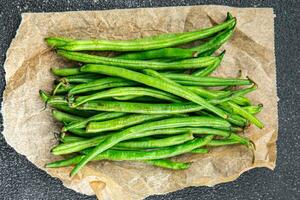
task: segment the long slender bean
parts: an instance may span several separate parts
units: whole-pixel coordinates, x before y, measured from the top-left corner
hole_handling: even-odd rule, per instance
[[[79,121],[84,120],[84,118],[77,116],[73,115],[58,111],[59,110],[53,110],[52,113],[53,117],[57,120],[64,123],[68,123],[72,122],[76,121],[75,122]]]
[[[212,140],[206,145],[209,146],[215,146],[213,147],[218,146],[223,146],[228,145],[239,144],[239,142],[235,140],[227,139],[223,139],[221,140]]]
[[[121,55],[114,57],[116,58],[130,60],[148,60],[153,59],[164,58],[162,59],[169,58],[181,59],[197,57],[199,53],[196,51],[190,49],[176,48],[161,48],[163,49],[158,49],[146,51],[130,53],[121,54]]]
[[[225,103],[228,104],[233,110],[233,112],[240,115],[254,124],[259,128],[262,129],[264,126],[264,124],[257,118],[253,115],[248,112],[238,105],[233,102],[229,102],[231,101]]]
[[[165,48],[146,51],[140,52],[127,53],[116,56],[118,58],[130,60],[140,60],[157,59],[161,58],[164,60],[168,59],[170,61],[174,61],[174,59],[182,59],[196,57],[200,54],[220,46],[224,43],[229,39],[233,32],[233,30],[232,29],[228,29],[223,31],[208,41],[196,47],[190,48],[191,49],[175,48]]]
[[[192,75],[196,76],[203,77],[210,75],[211,73],[217,69],[221,62],[224,56],[225,52],[224,50],[218,57],[219,59],[214,63],[210,66],[200,70],[195,71]]]
[[[190,140],[194,139],[193,134],[189,133],[184,133],[186,134],[182,134],[164,138],[160,139],[156,139],[139,141],[124,141],[117,144],[116,147],[131,148],[140,148],[144,149],[151,148],[158,148],[176,145],[181,144]]]
[[[197,148],[192,150],[191,149],[190,153],[200,154],[204,154],[209,152],[209,150],[207,149],[201,148]]]
[[[184,133],[191,133],[195,135],[211,135],[220,136],[229,139],[237,141],[241,144],[248,146],[246,147],[251,147],[251,143],[248,139],[238,135],[230,131],[227,131],[218,129],[201,127],[202,128],[186,127],[182,127],[180,128],[170,128],[147,131],[146,131],[138,133],[130,138],[123,142],[130,141],[130,139],[133,139],[140,138],[148,136],[166,135],[174,135]],[[89,139],[83,138],[77,141],[72,142],[74,143],[60,144],[58,145],[52,149],[52,153],[55,155],[60,155],[73,153],[81,151],[87,148],[93,147],[100,143],[102,141],[107,137],[109,136],[104,136],[102,135],[100,136]],[[121,142],[116,145],[123,143]]]
[[[154,160],[149,160],[141,161],[155,166],[156,166],[169,169],[178,170],[183,170],[189,168],[190,164],[191,163],[177,162],[172,161],[165,159],[158,159]],[[65,167],[69,166],[74,165],[80,162],[84,156],[85,155],[79,155],[71,158],[57,161],[49,163],[45,166],[48,168],[54,168]],[[98,161],[102,159],[94,159],[94,160]]]
[[[263,104],[260,104],[256,106],[248,106],[242,107],[245,111],[249,112],[249,113],[254,115],[260,113],[261,112],[263,108]]]
[[[126,115],[126,113],[116,112],[106,112],[104,113],[100,113],[91,117],[79,121],[73,122],[63,127],[62,130],[64,132],[69,130],[72,129],[84,128],[89,122],[97,121],[101,121],[113,119],[119,117]]]
[[[101,158],[103,159],[108,158],[112,160],[147,160],[160,159],[167,158],[175,156],[189,152],[194,149],[201,147],[205,145],[211,140],[213,139],[213,136],[208,135],[210,136],[206,136],[203,138],[197,138],[195,139],[182,144],[165,148],[151,151],[127,151],[127,153],[122,153],[125,151],[110,150],[104,151],[106,152],[101,152],[101,154],[95,151],[97,147],[94,149],[89,153],[75,166],[71,172],[71,176],[74,176],[82,166],[82,163],[85,163],[87,159],[92,160],[96,158]],[[98,154],[92,157],[91,156],[94,152]]]
[[[125,78],[130,80],[142,83],[151,87],[153,87],[176,95],[185,99],[187,99],[193,102],[203,106],[207,109],[210,110],[220,116],[224,118],[227,118],[227,116],[223,111],[209,103],[207,101],[196,94],[186,89],[172,84],[164,81],[162,85],[162,80],[147,75],[126,69],[120,68],[119,67],[105,66],[93,65],[89,64],[91,65],[86,65],[81,68],[81,71],[103,74]]]
[[[83,93],[88,92],[97,91],[109,88],[119,87],[126,86],[135,86],[139,84],[136,82],[127,80],[122,78],[112,77],[107,77],[109,78],[105,78],[78,85],[71,89],[68,94],[71,95]]]
[[[253,84],[251,80],[247,79],[241,79],[227,78],[207,77],[201,77],[185,74],[177,74],[163,73],[164,76],[173,80],[177,80],[175,81],[179,83],[185,83],[183,84],[189,83],[191,83],[187,85],[211,86],[218,86],[245,85],[249,85]]]
[[[71,105],[72,107],[76,107],[84,103],[93,100],[95,100],[110,97],[124,96],[129,95],[144,96],[148,96],[173,102],[181,102],[181,100],[176,96],[166,92],[155,89],[150,88],[138,87],[117,87],[119,88],[114,88],[100,92],[85,96],[80,96],[75,99],[75,100]]]
[[[97,133],[109,131],[113,131],[121,129],[127,127],[149,121],[157,120],[169,117],[171,115],[167,115],[159,114],[155,115],[137,114],[130,114],[132,115],[128,115],[113,119],[105,121],[99,122],[91,122],[87,125],[86,129],[87,133]]]
[[[40,89],[39,93],[42,100],[44,102],[47,104],[52,105],[50,106],[58,110],[63,111],[67,113],[72,114],[83,117],[90,117],[100,112],[94,111],[80,110],[68,107],[68,103],[63,97],[59,96],[51,96],[45,92],[41,90]]]
[[[83,72],[80,72],[80,68],[78,67],[74,67],[76,68],[51,68],[51,71],[54,75],[59,76],[67,76],[74,75],[83,74]]]
[[[199,126],[224,127],[230,127],[230,125],[227,121],[223,120],[215,119],[207,117],[188,117],[184,118],[173,118],[161,120],[153,122],[150,122],[139,125],[134,126],[126,129],[117,133],[109,135],[106,139],[96,146],[91,153],[90,153],[78,164],[72,169],[71,176],[75,175],[80,169],[99,154],[120,142],[134,136],[136,133],[152,130],[166,128],[171,128],[187,126],[193,126],[201,127]],[[195,146],[196,149],[201,146]],[[209,136],[210,139],[207,142],[213,138]],[[151,159],[158,159],[156,158],[148,158]],[[201,140],[201,145],[203,142]],[[189,151],[193,149],[189,149]]]
[[[82,110],[90,110],[105,111],[133,113],[150,114],[177,114],[182,113],[195,112],[204,109],[204,107],[190,102],[162,104],[160,103],[146,103],[128,102],[110,101],[106,101],[99,100],[95,101],[91,101],[83,104],[75,108]],[[249,92],[254,91],[257,87],[255,85],[250,88],[248,88],[241,90],[232,92],[230,96],[220,99],[211,99],[207,101],[212,104],[217,104],[228,101],[235,98],[237,96],[243,95]],[[222,112],[226,112],[223,109]]]
[[[56,94],[65,94],[67,93],[77,85],[75,84],[64,84],[61,82],[56,85],[54,87],[53,92],[52,90],[53,95]]]
[[[66,44],[59,42],[55,46],[55,38],[47,38],[46,41],[52,40],[51,45],[52,47],[62,49],[74,51],[91,50],[98,50],[127,51],[141,51],[154,49],[158,49],[167,47],[174,46],[190,42],[196,40],[205,38],[210,36],[220,31],[232,26],[236,23],[236,19],[235,18],[228,20],[221,24],[208,28],[190,32],[184,33],[174,33],[139,39],[126,41],[121,41],[117,40],[113,41],[103,40],[78,40],[69,42]]]
[[[241,106],[247,106],[251,105],[251,103],[250,99],[247,99],[249,98],[242,96],[238,96],[240,97],[236,97],[235,99],[232,99],[233,102]]]
[[[118,67],[122,67],[134,70],[151,69],[159,70],[178,69],[196,69],[205,67],[209,66],[215,62],[219,58],[215,57],[209,56],[176,61],[168,63],[162,62],[158,62],[138,60],[130,60],[115,58],[105,57],[83,53],[67,51],[63,50],[58,50],[57,53],[59,55],[70,60],[86,63],[98,64],[118,66]]]

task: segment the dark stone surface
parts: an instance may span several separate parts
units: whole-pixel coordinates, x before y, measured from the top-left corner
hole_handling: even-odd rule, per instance
[[[245,173],[236,181],[218,185],[212,188],[204,187],[191,187],[165,195],[147,197],[148,200],[163,199],[248,199],[300,199],[300,158],[299,151],[300,139],[299,94],[300,66],[299,47],[300,41],[299,37],[300,29],[299,17],[300,0],[270,1],[233,0],[229,1],[221,0],[208,1],[186,0],[176,0],[164,1],[154,0],[150,1],[134,0],[56,0],[0,0],[0,83],[1,95],[5,85],[3,65],[5,58],[5,53],[20,23],[20,14],[24,12],[40,12],[82,10],[98,10],[120,8],[150,7],[196,5],[207,4],[216,4],[243,7],[273,7],[276,13],[275,26],[275,37],[278,91],[279,100],[279,131],[277,168],[273,171],[266,169],[255,169]],[[38,169],[23,156],[18,154],[10,147],[6,143],[2,135],[0,133],[0,199],[11,199],[15,200],[36,199],[95,199],[94,195],[90,197],[79,194],[62,186],[60,181],[51,177],[44,172]]]

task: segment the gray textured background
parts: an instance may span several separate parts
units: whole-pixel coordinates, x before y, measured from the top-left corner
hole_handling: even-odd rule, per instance
[[[98,10],[120,8],[175,6],[210,4],[215,4],[242,7],[273,7],[276,15],[275,24],[275,36],[278,95],[280,99],[279,104],[279,131],[277,168],[273,171],[265,169],[255,169],[245,173],[236,181],[215,186],[211,188],[205,187],[191,187],[165,195],[147,197],[147,200],[170,199],[272,199],[300,199],[300,157],[299,153],[300,137],[299,97],[300,63],[299,49],[300,43],[299,35],[300,31],[299,0],[266,1],[234,0],[228,1],[220,0],[208,1],[186,0],[155,0],[149,1],[133,0],[57,0],[0,0],[0,81],[1,99],[5,85],[3,65],[5,58],[5,53],[17,29],[21,19],[20,14],[24,12],[45,12],[79,10]],[[85,196],[63,187],[60,181],[51,177],[31,164],[25,157],[18,154],[10,147],[6,143],[1,133],[0,135],[0,199],[24,200],[29,199],[95,199],[95,196]]]

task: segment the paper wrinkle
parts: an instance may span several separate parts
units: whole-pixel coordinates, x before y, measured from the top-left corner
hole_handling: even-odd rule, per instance
[[[153,194],[162,194],[190,186],[213,185],[234,180],[245,171],[257,167],[266,167],[274,170],[276,158],[276,143],[278,131],[277,110],[276,78],[274,48],[274,17],[273,10],[269,8],[236,8],[221,6],[192,6],[188,7],[149,8],[121,10],[68,12],[58,13],[28,13],[22,14],[22,21],[16,36],[7,52],[7,58],[4,65],[7,84],[4,94],[2,110],[4,122],[4,129],[3,133],[8,144],[12,146],[17,152],[25,156],[38,167],[51,175],[60,179],[66,187],[88,195],[96,194],[99,199],[119,200],[126,199],[142,199]],[[50,72],[50,67],[72,66],[72,63],[57,56],[44,42],[44,37],[57,36],[86,39],[91,38],[122,39],[130,39],[171,32],[189,31],[211,26],[214,22],[219,23],[224,20],[228,11],[238,18],[238,23],[233,37],[218,52],[226,48],[226,53],[219,69],[213,74],[225,77],[236,77],[240,68],[243,72],[243,76],[248,76],[258,84],[259,88],[248,96],[253,102],[264,104],[264,111],[257,116],[265,123],[265,128],[260,130],[252,125],[244,134],[256,143],[255,161],[252,165],[252,152],[243,146],[221,147],[212,149],[210,153],[205,155],[194,155],[189,154],[176,157],[174,160],[193,162],[190,168],[184,171],[173,171],[150,166],[140,162],[114,162],[104,161],[91,163],[72,179],[68,176],[72,167],[56,169],[47,169],[43,166],[47,163],[61,158],[51,155],[50,150],[57,142],[53,134],[61,129],[61,125],[52,118],[49,107],[43,111],[44,105],[39,98],[38,93],[39,89],[51,90],[54,77]]]

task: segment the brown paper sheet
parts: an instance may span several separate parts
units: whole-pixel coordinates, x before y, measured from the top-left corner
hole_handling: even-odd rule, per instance
[[[152,8],[121,10],[69,12],[59,13],[26,13],[22,15],[22,21],[16,36],[8,51],[5,66],[7,86],[4,95],[3,109],[4,125],[4,135],[8,144],[21,154],[25,155],[31,162],[54,177],[58,177],[66,187],[88,195],[96,194],[99,199],[141,199],[153,194],[161,194],[192,186],[213,185],[234,180],[242,173],[254,167],[266,167],[274,170],[276,157],[276,143],[278,127],[277,116],[277,104],[274,48],[274,17],[273,10],[269,8],[236,8],[221,6],[193,6],[186,7]],[[265,128],[261,130],[252,126],[246,131],[245,135],[251,138],[256,143],[255,162],[251,163],[252,156],[248,149],[241,146],[215,148],[208,155],[189,155],[179,156],[177,160],[193,161],[192,166],[186,171],[172,171],[158,168],[135,162],[95,162],[89,165],[71,180],[68,175],[71,168],[51,169],[45,169],[44,164],[59,159],[51,155],[49,151],[51,147],[57,143],[53,135],[54,131],[59,131],[60,125],[53,120],[49,109],[43,110],[44,105],[39,98],[38,92],[40,88],[50,90],[54,78],[48,70],[52,67],[68,65],[66,61],[59,57],[45,44],[43,39],[48,36],[60,36],[76,38],[92,38],[123,39],[136,38],[163,33],[189,31],[221,22],[225,19],[227,10],[239,19],[233,38],[224,47],[227,51],[225,57],[217,74],[221,76],[234,77],[238,75],[238,69],[242,69],[244,76],[248,75],[259,85],[259,89],[248,96],[256,103],[264,103],[264,111],[257,116],[265,123]]]

